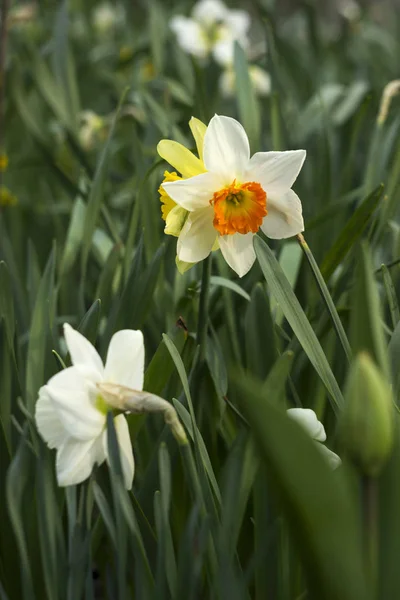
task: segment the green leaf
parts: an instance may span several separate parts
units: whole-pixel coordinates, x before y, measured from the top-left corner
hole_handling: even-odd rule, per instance
[[[259,149],[260,137],[260,127],[261,123],[260,112],[254,88],[250,78],[249,69],[245,53],[243,49],[238,42],[235,42],[234,53],[235,86],[238,105],[239,119],[246,131],[249,138],[251,148],[253,153]]]
[[[266,378],[271,367],[274,363],[278,355],[277,344],[271,313],[269,299],[262,286],[259,282],[252,290],[251,299],[246,311],[245,318],[245,332],[246,362],[248,371],[262,380]]]
[[[82,277],[85,277],[87,262],[91,245],[102,203],[104,196],[107,173],[109,166],[109,162],[111,151],[111,144],[116,126],[120,113],[123,104],[128,90],[125,90],[121,97],[110,128],[107,140],[102,151],[97,165],[89,195],[84,223],[82,253]]]
[[[386,339],[385,338],[378,290],[374,275],[370,250],[366,243],[362,243],[358,252],[355,269],[355,281],[351,296],[351,302],[352,310],[351,314],[350,333],[351,344],[355,355],[365,350],[369,353],[385,376],[389,379],[389,370]]]
[[[361,532],[353,497],[350,492],[344,468],[332,471],[313,440],[294,422],[289,419],[284,412],[266,400],[264,394],[260,394],[258,385],[242,377],[235,382],[241,398],[241,407],[250,424],[259,448],[260,456],[271,476],[280,500],[279,504],[289,521],[290,528],[306,573],[310,597],[326,600],[350,600],[367,599],[371,597],[367,584],[363,560]]]
[[[380,536],[379,547],[380,568],[379,587],[377,598],[388,599],[396,597],[400,588],[400,572],[397,559],[400,554],[400,521],[399,517],[400,495],[400,416],[397,412],[395,416],[395,445],[390,459],[379,479]]]
[[[390,359],[392,376],[393,390],[394,396],[400,409],[400,371],[399,367],[400,363],[400,321],[393,332],[388,348],[388,351]]]
[[[333,323],[334,327],[347,359],[350,361],[352,356],[349,342],[345,331],[325,281],[320,271],[317,263],[308,245],[301,234],[299,234],[298,239],[313,273],[316,282],[323,300]]]
[[[390,312],[392,324],[393,328],[395,328],[400,320],[400,312],[399,305],[394,284],[388,268],[383,263],[381,266],[382,275]]]
[[[229,289],[233,291],[244,298],[248,301],[250,301],[250,297],[248,293],[239,285],[235,282],[228,279],[224,277],[218,276],[210,276],[210,284],[216,286],[221,286],[225,288]]]
[[[83,335],[94,345],[96,341],[100,321],[101,311],[101,300],[97,299],[92,305],[82,319],[78,327],[78,331]]]
[[[75,261],[83,240],[84,226],[86,210],[86,205],[80,196],[78,196],[75,201],[72,211],[65,242],[60,267],[60,276],[65,275],[72,267]]]
[[[328,391],[333,402],[333,407],[336,412],[343,404],[343,397],[323,350],[303,310],[272,251],[259,236],[255,236],[254,241],[255,251],[263,273],[269,287],[276,300],[281,307],[290,326]]]
[[[325,280],[329,279],[336,269],[344,259],[350,250],[363,234],[383,194],[383,185],[380,185],[369,195],[365,199],[349,219],[339,235],[336,241],[330,249],[324,259],[321,266],[321,272]]]
[[[14,352],[15,319],[14,312],[14,304],[12,294],[10,273],[5,261],[0,261],[0,321],[3,320],[4,322],[9,348],[12,353]]]
[[[46,343],[52,329],[55,306],[54,273],[55,271],[55,245],[49,257],[40,284],[32,317],[29,335],[26,369],[26,383],[27,405],[28,410],[33,414],[34,406],[39,389],[44,382],[45,377]]]
[[[20,570],[23,595],[21,600],[34,600],[35,598],[32,575],[31,560],[28,550],[26,534],[26,525],[23,520],[22,515],[22,507],[26,499],[25,493],[26,493],[31,466],[31,452],[27,445],[27,428],[25,428],[24,434],[21,438],[19,444],[18,449],[9,468],[6,480],[6,496],[9,515],[13,528],[18,547],[20,559]]]

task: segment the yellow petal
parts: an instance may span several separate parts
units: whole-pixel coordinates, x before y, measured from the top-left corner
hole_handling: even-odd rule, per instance
[[[178,171],[179,171],[184,178],[189,178],[205,172],[206,170],[202,161],[198,158],[184,146],[177,142],[169,140],[161,140],[157,147],[158,154]]]
[[[186,220],[188,213],[185,209],[177,205],[168,212],[166,219],[166,225],[164,231],[167,235],[178,237]]]
[[[196,143],[197,148],[200,160],[203,161],[203,146],[204,138],[207,127],[203,122],[196,118],[192,117],[189,122],[189,126]]]

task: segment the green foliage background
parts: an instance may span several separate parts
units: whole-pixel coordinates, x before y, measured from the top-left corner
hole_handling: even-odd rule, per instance
[[[15,206],[0,206],[0,600],[67,599],[227,598],[349,600],[392,600],[400,595],[400,468],[399,413],[400,317],[398,300],[400,283],[400,130],[399,100],[394,97],[384,122],[377,120],[383,88],[398,75],[400,23],[394,11],[385,24],[375,22],[366,9],[356,21],[324,19],[313,2],[299,2],[297,8],[284,12],[277,1],[257,0],[246,4],[268,49],[257,62],[271,74],[272,92],[269,98],[257,99],[250,85],[245,54],[236,49],[237,96],[230,101],[221,97],[218,86],[219,67],[212,63],[203,66],[182,52],[167,27],[170,16],[190,10],[191,2],[124,2],[125,19],[101,37],[92,26],[93,1],[41,2],[35,19],[9,26],[3,143],[10,163],[1,180],[19,200]],[[307,161],[294,187],[304,205],[306,246],[294,240],[278,242],[255,240],[258,263],[240,281],[218,253],[181,276],[175,267],[176,239],[164,235],[157,190],[166,167],[155,152],[160,138],[172,138],[192,147],[187,121],[193,115],[207,122],[215,112],[239,118],[249,134],[253,151],[307,148]],[[97,469],[89,481],[77,487],[56,488],[53,453],[40,441],[33,419],[38,388],[60,369],[66,353],[60,328],[67,321],[94,342],[103,357],[112,334],[120,328],[141,328],[146,341],[145,389],[172,401],[190,437],[190,446],[180,449],[160,416],[129,417],[136,462],[134,488],[128,494],[121,485],[118,454],[111,429],[112,465]],[[353,354],[366,349],[391,383],[396,407],[394,411],[395,446],[380,475],[371,482],[348,460],[338,438],[341,411],[348,400],[344,385]],[[311,440],[284,413],[289,406],[311,407],[325,424],[329,445],[343,457],[343,466],[331,472]],[[92,110],[104,119],[91,147],[82,145],[80,111]],[[209,295],[200,291],[211,268]],[[371,486],[375,505],[367,509]]]

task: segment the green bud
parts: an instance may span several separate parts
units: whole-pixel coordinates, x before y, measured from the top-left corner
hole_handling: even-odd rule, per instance
[[[368,476],[377,476],[390,456],[394,440],[394,429],[392,395],[389,385],[371,358],[367,353],[362,352],[355,359],[350,369],[345,391],[345,398],[346,402],[341,419],[340,427],[342,444],[347,453],[364,474]]]

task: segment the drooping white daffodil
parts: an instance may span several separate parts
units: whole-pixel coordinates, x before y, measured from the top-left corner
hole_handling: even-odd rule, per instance
[[[295,408],[287,409],[287,413],[289,417],[297,422],[316,443],[318,448],[323,454],[330,466],[334,469],[338,467],[341,463],[340,457],[322,444],[326,441],[326,434],[324,426],[318,419],[315,412],[311,409]]]
[[[247,273],[255,261],[253,238],[260,228],[269,238],[278,239],[292,237],[304,230],[301,201],[291,188],[303,164],[306,154],[305,150],[278,152],[258,152],[251,157],[248,138],[241,124],[233,118],[215,115],[205,131],[201,147],[201,157],[197,158],[183,146],[172,141],[162,140],[158,146],[158,153],[186,178],[178,178],[174,181],[165,180],[160,186],[173,202],[188,212],[178,237],[177,248],[178,259],[186,263],[196,263],[206,258],[214,248],[219,247],[226,261],[240,277]]]
[[[269,73],[257,65],[249,65],[249,74],[252,85],[257,95],[263,97],[269,95],[271,90],[271,79]],[[220,89],[223,96],[228,98],[235,95],[236,76],[233,67],[230,66],[225,69],[221,75],[219,82]]]
[[[225,64],[232,61],[233,57],[234,42],[238,41],[243,47],[247,47],[248,43],[247,34],[250,27],[250,16],[246,11],[229,9],[221,0],[201,0],[195,4],[190,18],[180,15],[173,17],[170,22],[170,26],[175,35],[180,46],[186,52],[203,59],[212,54],[215,60],[221,64]]]
[[[142,331],[122,330],[114,334],[110,341],[105,366],[93,345],[82,335],[69,325],[64,324],[64,335],[73,366],[65,369],[55,375],[40,389],[35,411],[35,419],[39,432],[49,447],[57,449],[56,468],[58,484],[64,486],[78,484],[89,477],[95,464],[101,465],[108,458],[107,435],[106,423],[107,412],[116,407],[109,403],[109,394],[102,394],[102,386],[109,385],[125,386],[131,390],[142,390],[144,373],[144,345]],[[132,487],[134,472],[134,459],[127,421],[123,414],[114,417],[114,424],[119,445],[124,482],[127,489]]]

